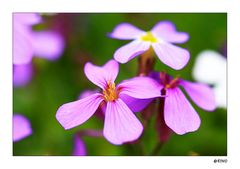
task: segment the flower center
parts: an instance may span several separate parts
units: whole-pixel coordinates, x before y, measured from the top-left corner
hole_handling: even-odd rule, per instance
[[[119,92],[116,90],[115,83],[111,83],[109,80],[107,83],[107,87],[106,87],[104,91],[103,89],[104,100],[107,101],[113,101],[117,99],[118,97]]]
[[[149,31],[149,33],[148,31],[145,35],[141,36],[141,40],[149,42],[156,43],[157,42],[157,38],[155,38],[153,34]]]

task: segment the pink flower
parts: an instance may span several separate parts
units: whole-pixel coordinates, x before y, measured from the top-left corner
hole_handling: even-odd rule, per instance
[[[15,142],[20,140],[30,135],[31,135],[32,131],[30,123],[27,118],[22,115],[18,114],[14,114],[16,115],[13,115],[13,141]]]
[[[87,155],[86,146],[82,139],[81,139],[79,135],[76,134],[74,137],[74,149],[72,155],[75,156],[85,156]]]
[[[31,63],[27,64],[15,65],[13,65],[13,81],[14,87],[18,87],[26,85],[32,78],[33,72],[33,67]]]
[[[51,31],[43,31],[37,32],[32,30],[32,26],[41,22],[41,18],[39,15],[32,13],[14,13],[13,16],[13,64],[26,64],[31,62],[33,56],[36,56],[46,58],[50,60],[54,60],[58,58],[62,53],[64,46],[64,42],[62,38],[58,33]]]
[[[125,63],[137,56],[152,48],[161,61],[165,64],[177,70],[181,69],[188,63],[190,56],[189,52],[187,50],[174,45],[171,43],[183,43],[187,41],[189,37],[187,33],[183,32],[177,32],[174,24],[168,21],[163,21],[156,24],[151,30],[147,32],[143,31],[128,23],[122,23],[115,27],[112,33],[109,34],[109,37],[124,40],[134,40],[128,44],[121,47],[114,53],[114,57],[117,61],[121,63]]]
[[[158,81],[165,91],[166,94],[164,108],[164,118],[167,125],[170,128],[176,133],[181,135],[190,132],[196,131],[199,127],[201,122],[199,117],[197,113],[185,96],[179,87],[183,87],[190,97],[194,103],[203,109],[209,111],[213,111],[216,107],[215,97],[212,89],[206,85],[201,83],[197,83],[189,82],[179,78],[174,79],[168,75],[164,73],[160,72],[154,72],[149,75]]]
[[[86,121],[95,113],[101,103],[106,105],[103,134],[106,139],[113,144],[119,145],[120,144],[138,139],[141,134],[143,130],[143,126],[127,105],[126,98],[123,102],[123,97],[127,95],[132,98],[141,99],[147,99],[161,96],[160,95],[160,86],[157,82],[150,78],[146,77],[136,77],[122,82],[116,86],[114,82],[117,76],[119,67],[118,62],[111,60],[101,67],[97,66],[90,63],[87,63],[84,68],[85,73],[88,79],[103,90],[101,93],[99,92],[74,102],[68,103],[63,105],[57,110],[56,117],[59,122],[65,129],[69,129],[78,126]]]

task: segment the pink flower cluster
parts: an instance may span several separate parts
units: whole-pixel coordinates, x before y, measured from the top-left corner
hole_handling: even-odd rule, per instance
[[[57,60],[61,55],[63,51],[64,47],[64,41],[61,35],[54,31],[45,30],[43,31],[34,31],[32,28],[33,26],[42,22],[42,19],[40,15],[33,13],[14,13],[13,16],[13,82],[15,87],[25,86],[31,79],[33,74],[32,57],[38,57],[50,60]]]
[[[33,26],[42,22],[42,17],[35,13],[14,13],[13,16],[13,83],[14,87],[20,87],[26,85],[32,78],[33,74],[33,70],[32,57],[39,57],[50,60],[54,60],[58,59],[61,55],[63,51],[64,47],[64,41],[62,37],[57,32],[53,31],[34,31],[32,28]],[[17,114],[13,116],[13,141],[15,142],[20,140],[28,136],[32,133],[31,125],[29,121],[24,115]]]
[[[110,60],[104,66],[97,66],[87,62],[84,67],[84,71],[87,78],[93,83],[101,89],[87,94],[87,96],[76,101],[64,104],[57,110],[56,117],[60,124],[67,130],[82,124],[86,122],[100,107],[104,117],[103,136],[112,144],[118,145],[136,140],[140,137],[144,129],[144,127],[134,113],[140,111],[144,108],[153,100],[160,97],[165,99],[164,108],[164,120],[167,126],[176,133],[181,135],[190,132],[196,131],[199,127],[201,122],[197,113],[179,87],[182,87],[190,97],[194,103],[205,110],[212,111],[216,108],[214,93],[210,87],[204,84],[189,82],[180,78],[174,78],[163,72],[152,72],[147,76],[140,76],[128,79],[116,84],[115,83],[119,70],[119,66],[118,62],[125,63],[138,56],[150,50],[154,51],[159,59],[168,66],[176,70],[182,69],[188,62],[190,58],[190,54],[187,50],[177,46],[173,43],[185,43],[189,38],[188,33],[176,31],[174,24],[168,21],[164,21],[156,24],[151,30],[146,32],[141,30],[130,24],[126,23],[119,24],[108,37],[124,40],[134,40],[120,48],[114,53],[114,60]]]

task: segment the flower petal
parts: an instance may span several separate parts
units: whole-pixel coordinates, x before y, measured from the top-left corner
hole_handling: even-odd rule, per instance
[[[134,98],[143,99],[147,99],[151,98],[160,97],[161,96],[161,92],[162,86],[160,85],[154,80],[148,77],[136,77],[128,80],[125,80],[118,85],[117,88],[120,89],[120,98],[122,94],[124,94],[130,96]]]
[[[13,65],[13,81],[14,87],[20,87],[26,85],[32,78],[33,72],[33,68],[31,63],[27,64],[15,65]]]
[[[182,43],[186,42],[189,38],[189,35],[187,33],[183,32],[177,32],[175,26],[172,22],[168,21],[163,21],[158,23],[152,28],[151,32],[155,34],[165,41],[167,42],[174,43]]]
[[[110,60],[104,65],[102,67],[94,65],[93,64],[89,62],[85,64],[84,70],[85,74],[90,81],[96,85],[102,88],[103,90],[106,86],[108,81],[109,81],[112,83],[114,82],[118,74],[119,68],[119,67],[118,63],[114,60]]]
[[[116,101],[107,103],[107,110],[106,108],[104,127],[103,133],[105,138],[110,142],[117,145],[122,144],[125,142],[128,142],[133,141],[139,138],[143,130],[143,126],[133,113],[121,99],[116,100]]]
[[[102,101],[98,109],[96,110],[95,115],[101,119],[102,121],[104,118],[104,114],[106,110],[106,104],[103,100],[103,103]],[[79,96],[78,99],[82,99],[94,94],[99,93],[99,90],[87,90],[83,91]]]
[[[14,23],[18,23],[31,26],[32,25],[40,23],[42,19],[41,16],[35,13],[14,13],[13,16]]]
[[[61,55],[64,49],[64,41],[62,37],[58,33],[51,31],[42,31],[40,32],[36,32],[32,33],[33,39],[33,46],[34,54],[39,57],[45,58],[50,60],[54,60],[58,59]]]
[[[183,80],[182,81],[181,79],[180,84],[186,91],[190,97],[197,105],[203,109],[210,111],[213,111],[216,107],[216,103],[213,89],[212,89],[208,86],[204,84],[200,83],[194,83]]]
[[[138,38],[140,36],[145,33],[145,32],[134,26],[128,23],[122,23],[118,25],[114,28],[113,32],[108,34],[109,36],[109,37],[117,39],[125,40],[129,40]]]
[[[83,99],[65,104],[63,105],[57,110],[56,117],[59,122],[66,130],[77,126],[83,123],[89,119],[95,112],[99,106],[99,105],[102,101],[103,100],[101,94],[97,93]]]
[[[18,114],[14,114],[16,115],[13,115],[13,141],[15,142],[20,140],[32,134],[31,124],[30,123],[28,119],[22,115]]]
[[[196,59],[193,71],[193,75],[196,80],[205,83],[213,83],[211,84],[222,82],[226,83],[227,61],[225,57],[214,51],[210,50],[205,50],[198,55]]]
[[[125,63],[137,56],[143,53],[149,49],[150,48],[150,44],[151,43],[138,40],[135,40],[127,44],[116,50],[116,52],[114,54],[114,59],[121,63]]]
[[[137,99],[124,94],[121,94],[120,98],[124,101],[123,102],[127,104],[127,105],[131,110],[131,111],[135,112],[139,112],[143,110],[153,99]]]
[[[189,52],[185,49],[179,47],[168,43],[153,43],[152,46],[157,55],[162,62],[167,65],[174,69],[179,70],[183,68],[188,63],[190,56]]]
[[[114,60],[109,60],[104,66],[103,64],[103,68],[105,72],[105,79],[108,80],[109,80],[113,83],[117,77],[119,70],[119,66],[118,62],[117,62]]]
[[[213,88],[216,100],[217,105],[220,107],[225,107],[226,109],[227,104],[227,100],[226,102],[227,97],[227,93],[226,89],[227,91],[226,83],[221,83],[217,85]]]
[[[83,141],[80,137],[81,136],[75,135],[74,138],[74,149],[72,154],[74,155],[72,156],[85,156],[87,155],[86,151],[86,147],[84,142]]]
[[[13,33],[13,63],[16,64],[26,64],[30,62],[32,58],[33,54],[33,51],[32,38],[30,30],[20,25],[16,24],[14,24]]]
[[[190,132],[196,131],[199,127],[201,122],[199,117],[197,113],[186,98],[182,92],[179,88],[176,88],[172,89],[168,89],[166,93],[167,96],[166,96],[164,108],[164,118],[167,125],[170,128],[175,132],[181,135]]]

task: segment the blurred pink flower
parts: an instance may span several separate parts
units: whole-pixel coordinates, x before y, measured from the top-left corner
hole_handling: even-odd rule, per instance
[[[31,63],[27,64],[15,65],[13,65],[13,83],[14,87],[20,87],[26,85],[32,78],[33,72],[33,68]]]
[[[64,41],[62,37],[57,33],[53,31],[41,31],[37,32],[32,30],[32,26],[36,24],[39,24],[42,20],[40,15],[33,13],[14,13],[13,16],[13,64],[27,64],[31,62],[33,56],[36,56],[45,58],[50,60],[54,60],[58,58],[62,54],[64,47]]]
[[[14,114],[13,117],[13,141],[15,142],[20,140],[32,134],[32,131],[30,123],[28,119],[22,115],[18,114]]]
[[[182,43],[186,42],[189,38],[188,34],[184,32],[177,32],[174,24],[168,21],[163,21],[156,24],[150,31],[146,32],[128,23],[122,23],[118,25],[114,28],[113,32],[108,35],[112,38],[124,40],[134,40],[128,44],[121,47],[114,53],[114,57],[117,61],[121,63],[125,63],[137,56],[152,48],[155,52],[159,59],[165,64],[172,68],[177,70],[181,69],[188,63],[190,56],[189,52],[187,50],[174,45],[171,43]]]
[[[204,84],[200,83],[195,83],[191,82],[178,78],[173,79],[173,78],[165,73],[159,72],[153,72],[149,75],[157,80],[162,87],[166,94],[164,108],[164,118],[167,126],[172,129],[176,133],[181,135],[190,132],[196,131],[199,127],[201,122],[199,117],[197,113],[185,96],[179,87],[183,87],[186,92],[195,104],[205,110],[209,111],[213,111],[216,107],[216,103],[214,93],[212,89],[208,86]]]
[[[84,68],[85,73],[88,79],[96,85],[102,89],[102,93],[99,92],[74,102],[68,103],[63,105],[57,110],[56,117],[59,122],[65,129],[69,129],[78,126],[86,121],[95,113],[101,103],[106,105],[104,125],[103,134],[106,139],[113,144],[119,145],[125,142],[133,141],[139,138],[143,130],[143,126],[130,109],[122,98],[125,95],[138,99],[147,99],[161,96],[160,95],[160,85],[152,79],[147,77],[138,77],[123,81],[118,85],[116,87],[114,82],[118,74],[119,65],[115,60],[111,60],[101,67],[97,66],[90,63],[87,63]]]
[[[81,139],[79,135],[76,134],[74,137],[74,147],[72,155],[75,156],[85,156],[87,155],[86,146],[82,139]]]

